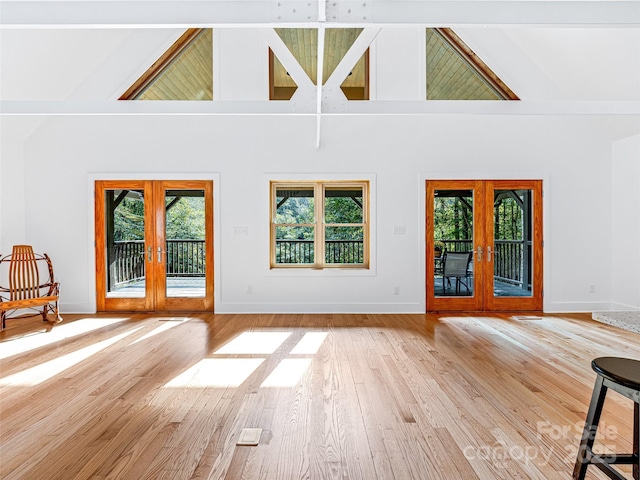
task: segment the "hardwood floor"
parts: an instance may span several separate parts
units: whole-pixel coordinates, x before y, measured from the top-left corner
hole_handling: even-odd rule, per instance
[[[51,327],[34,318],[7,321],[7,329],[0,334],[0,479],[286,479],[545,479],[569,479],[595,377],[589,362],[598,355],[640,358],[640,335],[592,321],[588,315],[545,316],[536,320],[502,316],[426,315],[196,315],[187,317],[115,315],[65,316],[65,322]],[[615,393],[608,394],[597,443],[620,454],[631,451],[632,403]],[[250,427],[263,428],[259,446],[235,446],[241,430]],[[606,478],[590,466],[587,478]]]

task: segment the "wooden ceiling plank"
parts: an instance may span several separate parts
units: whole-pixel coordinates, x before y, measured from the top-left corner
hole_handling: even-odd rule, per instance
[[[369,47],[380,31],[380,28],[373,27],[371,28],[366,28],[360,33],[351,46],[342,58],[338,65],[325,84],[328,87],[339,87],[352,69]]]
[[[192,28],[186,30],[184,34],[175,42],[171,46],[167,51],[156,60],[147,71],[122,94],[119,100],[130,100],[134,99],[138,96],[159,76],[163,73],[164,69],[197,39],[205,29],[199,28]]]
[[[433,30],[438,34],[441,35],[443,39],[467,61],[473,68],[487,83],[493,89],[501,96],[509,100],[519,100],[519,98],[484,62],[481,58],[476,55],[452,29],[448,28],[437,28]]]
[[[311,79],[303,68],[298,62],[293,54],[276,31],[271,28],[260,29],[263,36],[275,55],[298,87],[298,89],[308,90],[315,87]]]

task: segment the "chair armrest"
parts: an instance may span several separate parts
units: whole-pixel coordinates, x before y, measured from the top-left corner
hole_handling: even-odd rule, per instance
[[[39,291],[44,290],[46,290],[46,296],[57,295],[58,295],[59,291],[60,283],[58,282],[47,282],[47,283],[40,285],[37,287]]]

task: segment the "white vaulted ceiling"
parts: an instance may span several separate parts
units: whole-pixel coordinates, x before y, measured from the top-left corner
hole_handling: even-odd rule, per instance
[[[476,53],[524,99],[541,100],[640,100],[640,28],[556,27],[498,27],[482,28],[465,26],[454,29]],[[149,62],[150,58],[167,45],[168,39],[175,39],[184,30],[154,29],[135,30],[127,29],[13,29],[0,31],[1,51],[1,79],[0,100],[60,100],[73,97],[74,91],[95,72],[110,55],[119,48],[128,55],[102,81],[106,86],[96,91],[96,98],[107,98],[103,91],[115,91],[136,67]]]
[[[553,114],[557,106],[569,101],[571,113],[590,113],[591,104],[581,106],[575,102],[606,102],[599,113],[604,119],[610,109],[617,117],[613,122],[606,117],[605,124],[615,129],[618,123],[625,126],[612,137],[640,132],[637,117],[640,99],[640,1],[579,1],[479,0],[394,2],[387,0],[322,2],[294,0],[288,2],[215,0],[184,3],[176,1],[159,2],[152,0],[133,2],[127,0],[95,2],[85,0],[73,3],[50,0],[30,9],[31,0],[12,1],[0,0],[0,101],[21,112],[17,102],[49,101],[78,101],[113,102],[190,26],[249,29],[282,27],[286,28],[399,27],[423,29],[429,26],[449,26],[524,102],[547,102],[540,113]],[[32,104],[24,109],[29,113],[47,113],[59,106],[49,106],[41,112]],[[386,67],[383,63],[372,66],[371,75]],[[363,112],[375,112],[375,108],[358,103]],[[108,104],[102,103],[93,113],[101,113]],[[318,12],[326,4],[325,20]],[[412,57],[405,61],[421,61]]]

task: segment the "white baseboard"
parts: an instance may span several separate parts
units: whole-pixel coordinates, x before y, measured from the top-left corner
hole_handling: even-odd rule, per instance
[[[421,314],[425,313],[424,306],[419,303],[410,303],[348,304],[265,304],[259,303],[253,304],[241,303],[243,304],[221,303],[215,305],[215,313],[291,313],[358,313],[362,314],[371,313],[383,314],[388,313]]]
[[[590,313],[596,311],[608,311],[612,309],[612,304],[608,302],[550,302],[544,306],[544,313],[579,313],[586,312]]]

